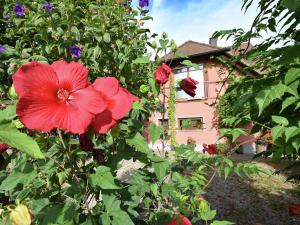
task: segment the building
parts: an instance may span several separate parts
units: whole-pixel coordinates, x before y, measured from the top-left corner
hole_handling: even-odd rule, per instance
[[[181,91],[176,91],[175,115],[176,139],[179,144],[185,144],[192,139],[196,144],[196,149],[202,151],[202,144],[213,144],[217,142],[218,136],[218,118],[216,110],[217,102],[217,98],[224,93],[228,85],[224,81],[228,75],[228,70],[215,58],[219,56],[231,57],[239,52],[233,50],[229,47],[222,48],[218,47],[216,39],[210,39],[210,44],[199,43],[192,41],[188,41],[178,47],[178,51],[188,56],[190,61],[199,65],[199,70],[186,66],[181,65],[182,60],[177,57],[172,52],[163,57],[163,60],[171,66],[173,70],[175,83],[183,79],[188,75],[199,82],[197,86],[196,95],[194,98]],[[169,122],[167,114],[163,122],[162,114],[157,112],[150,117],[150,122],[160,125],[164,124],[168,126]],[[255,137],[239,137],[244,142],[249,142],[243,147],[251,151],[255,148]],[[241,67],[246,66],[242,62],[236,65],[237,73]],[[155,148],[160,148],[161,142],[159,141],[152,146]],[[166,95],[168,95],[169,86],[167,82],[165,86],[166,90]],[[244,49],[250,46],[243,45],[240,49]],[[166,104],[168,104],[168,98],[166,98]]]

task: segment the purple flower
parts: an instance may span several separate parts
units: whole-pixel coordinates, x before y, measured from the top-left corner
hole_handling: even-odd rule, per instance
[[[1,53],[5,52],[6,48],[2,45],[0,43],[0,53]]]
[[[13,9],[14,13],[19,16],[23,16],[25,13],[25,9],[26,9],[24,5],[17,3],[16,3]]]
[[[80,58],[82,50],[79,46],[75,45],[72,45],[70,48],[70,52],[73,57],[76,58]]]
[[[51,4],[50,0],[49,1],[45,1],[43,7],[43,9],[49,11],[47,12],[52,12],[53,8],[52,4]]]
[[[9,17],[10,19],[11,13],[7,13],[7,14],[3,16],[3,20],[8,21]]]
[[[148,7],[149,5],[149,0],[139,0],[139,6],[142,7]]]

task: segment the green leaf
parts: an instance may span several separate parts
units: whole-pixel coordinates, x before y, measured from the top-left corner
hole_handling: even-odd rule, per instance
[[[111,225],[111,221],[109,216],[108,213],[104,212],[101,216],[101,220],[103,225]]]
[[[104,42],[109,43],[111,42],[111,38],[109,33],[105,33],[103,36],[103,38]]]
[[[275,126],[277,127],[274,127],[271,129],[272,139],[274,143],[279,137],[281,137],[285,130],[285,127],[279,126]]]
[[[169,163],[166,161],[162,162],[153,162],[152,164],[156,175],[159,181],[162,181],[166,175],[167,170],[169,166]]]
[[[284,117],[278,116],[272,116],[272,121],[273,121],[278,124],[285,126],[288,126],[289,125],[289,121]]]
[[[178,58],[187,58],[189,57],[185,54],[181,52],[177,51],[176,50],[175,56]]]
[[[108,190],[115,189],[120,189],[120,187],[115,184],[114,178],[109,167],[102,166],[98,166],[100,167],[97,167],[96,172],[95,174],[91,174],[89,178],[89,182],[90,181],[92,186],[94,187],[98,187],[97,186],[103,189],[110,189]]]
[[[211,225],[233,225],[234,223],[227,221],[221,221],[215,220],[215,222],[214,220],[212,224],[211,222]]]
[[[150,135],[152,143],[153,144],[159,139],[163,131],[163,127],[161,126],[156,126],[156,125],[152,123],[150,126],[149,131],[150,131]]]
[[[198,64],[193,63],[189,60],[184,60],[184,61],[180,63],[183,65],[184,65],[195,68],[195,69],[199,70],[200,68]]]
[[[47,198],[42,198],[40,199],[33,199],[30,204],[30,208],[32,209],[34,215],[37,215],[42,209],[50,204],[49,199]]]
[[[259,116],[261,115],[265,108],[269,106],[271,103],[277,99],[279,99],[283,96],[287,89],[287,86],[284,85],[280,83],[274,86],[273,86],[269,89],[265,89],[259,92],[255,98],[259,108]]]
[[[5,143],[12,147],[24,152],[34,158],[40,159],[44,159],[44,156],[35,140],[28,136],[24,133],[21,133],[15,126],[15,125],[9,122],[2,121],[1,123],[0,121],[0,142]]]
[[[71,31],[71,33],[75,35],[75,39],[78,41],[80,40],[80,32],[76,26],[72,26]]]
[[[29,171],[23,172],[15,172],[7,177],[5,180],[3,180],[0,186],[0,190],[7,191],[13,190],[18,184],[21,184],[26,185],[33,181],[37,176],[37,171],[32,167]]]
[[[11,120],[15,118],[16,116],[16,105],[11,105],[9,106],[3,110],[0,110],[0,123],[3,120]]]
[[[297,100],[297,98],[293,97],[288,97],[290,98],[286,98],[282,103],[282,107],[280,113],[285,109],[296,102]]]
[[[144,137],[139,133],[136,133],[135,135],[131,137],[126,139],[126,143],[131,146],[136,148],[136,150],[143,153],[148,154],[150,153],[149,148],[147,142],[146,142]]]
[[[291,127],[287,127],[285,130],[286,142],[287,142],[292,138],[299,134],[300,134],[300,128],[296,127],[297,126],[293,126]]]
[[[224,168],[224,172],[225,180],[226,180],[228,176],[232,169],[230,167],[226,167]]]
[[[104,203],[107,214],[110,217],[112,217],[112,221],[111,224],[114,225],[125,225],[123,224],[130,225],[134,225],[134,224],[128,214],[120,208],[121,201],[117,200],[115,196],[111,195],[104,195],[102,196],[103,200],[103,204]],[[106,222],[108,221],[107,218],[103,218]],[[103,219],[102,217],[100,218]]]
[[[150,63],[150,59],[149,56],[145,56],[138,58],[133,61],[133,64],[146,64]]]
[[[300,79],[300,69],[298,68],[292,68],[286,73],[285,80],[285,84],[288,85],[297,80]]]

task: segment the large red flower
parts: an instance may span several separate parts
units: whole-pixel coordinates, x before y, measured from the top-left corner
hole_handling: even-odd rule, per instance
[[[107,104],[107,109],[97,115],[94,120],[92,124],[94,129],[100,133],[107,133],[117,122],[119,120],[126,116],[131,109],[133,102],[138,100],[138,98],[130,93],[129,91],[121,87],[117,79],[113,77],[106,77],[104,78],[99,78],[93,83],[93,87],[102,94]]]
[[[169,79],[169,75],[172,71],[172,69],[168,66],[165,64],[163,64],[157,68],[155,72],[155,79],[157,83],[157,84],[162,85],[164,85]]]
[[[183,79],[180,83],[180,88],[185,92],[192,97],[194,97],[196,95],[195,91],[197,88],[198,81],[197,81],[193,79],[188,76],[187,78]]]
[[[188,218],[182,215],[179,215],[178,217],[170,221],[167,225],[192,225],[192,224]]]
[[[87,129],[95,115],[104,111],[107,106],[102,96],[88,83],[88,70],[82,64],[75,62],[68,63],[62,60],[55,62],[51,65],[35,62],[31,62],[21,67],[13,76],[14,86],[19,97],[19,101],[17,105],[17,114],[22,122],[27,128],[47,132],[55,128],[60,128],[67,132],[83,134]]]

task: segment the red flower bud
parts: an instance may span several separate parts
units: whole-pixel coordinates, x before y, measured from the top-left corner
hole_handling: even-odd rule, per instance
[[[300,204],[290,204],[288,205],[289,215],[292,216],[300,216]]]
[[[187,78],[183,79],[180,83],[180,88],[185,92],[192,97],[194,97],[196,95],[195,91],[197,88],[198,81],[197,81],[193,79],[188,76]]]
[[[89,151],[89,152],[93,150],[94,145],[88,136],[87,133],[83,133],[85,134],[80,134],[79,138],[80,146],[84,151]]]
[[[0,143],[0,153],[5,152],[9,147],[7,144]]]
[[[204,144],[203,145],[203,153],[207,152],[208,154],[213,155],[217,153],[217,148],[215,144],[208,145]]]
[[[192,225],[192,224],[188,218],[182,215],[179,215],[179,216],[169,222],[167,225]]]
[[[169,75],[172,71],[172,69],[168,66],[165,64],[163,64],[157,68],[155,72],[155,79],[157,83],[157,84],[162,85],[164,85],[169,79]]]

